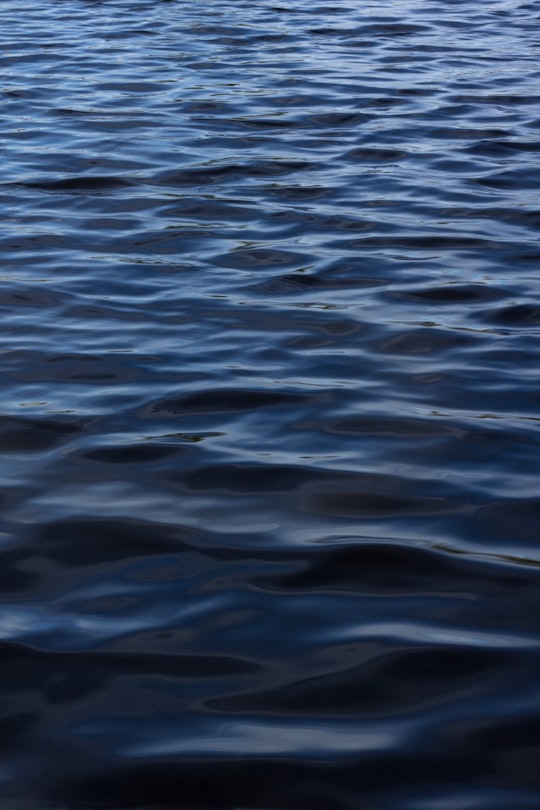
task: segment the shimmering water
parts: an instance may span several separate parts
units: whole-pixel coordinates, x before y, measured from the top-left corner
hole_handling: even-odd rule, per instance
[[[539,459],[540,219],[540,3],[511,0],[294,1],[3,0],[0,7],[1,125],[1,338],[0,795],[2,808],[159,807],[186,810],[515,810],[540,807],[540,525]]]

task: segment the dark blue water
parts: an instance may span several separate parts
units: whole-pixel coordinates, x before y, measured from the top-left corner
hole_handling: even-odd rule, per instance
[[[149,2],[145,0],[1,0],[1,273],[0,804],[8,810],[93,807],[192,810],[523,810],[540,808],[540,92],[540,1],[401,0]]]

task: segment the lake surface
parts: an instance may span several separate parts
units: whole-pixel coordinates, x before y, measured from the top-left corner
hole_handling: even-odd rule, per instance
[[[523,810],[540,808],[540,168],[540,2],[534,2],[233,0],[196,3],[183,0],[3,0],[0,10],[1,170],[0,632],[0,796],[4,810],[83,807],[197,810]]]

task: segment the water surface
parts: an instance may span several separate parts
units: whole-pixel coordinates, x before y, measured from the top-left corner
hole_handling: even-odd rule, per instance
[[[80,807],[206,810],[520,810],[540,807],[540,538],[539,453],[540,2],[294,1],[3,0],[0,10],[1,268],[0,547],[0,795],[7,810]]]

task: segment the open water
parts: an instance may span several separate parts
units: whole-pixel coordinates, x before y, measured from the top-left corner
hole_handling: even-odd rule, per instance
[[[540,807],[540,279],[540,3],[515,0],[210,0],[201,4],[182,0],[3,0],[0,9],[1,174],[0,629],[0,795],[2,808],[173,808],[187,810],[536,810]]]

